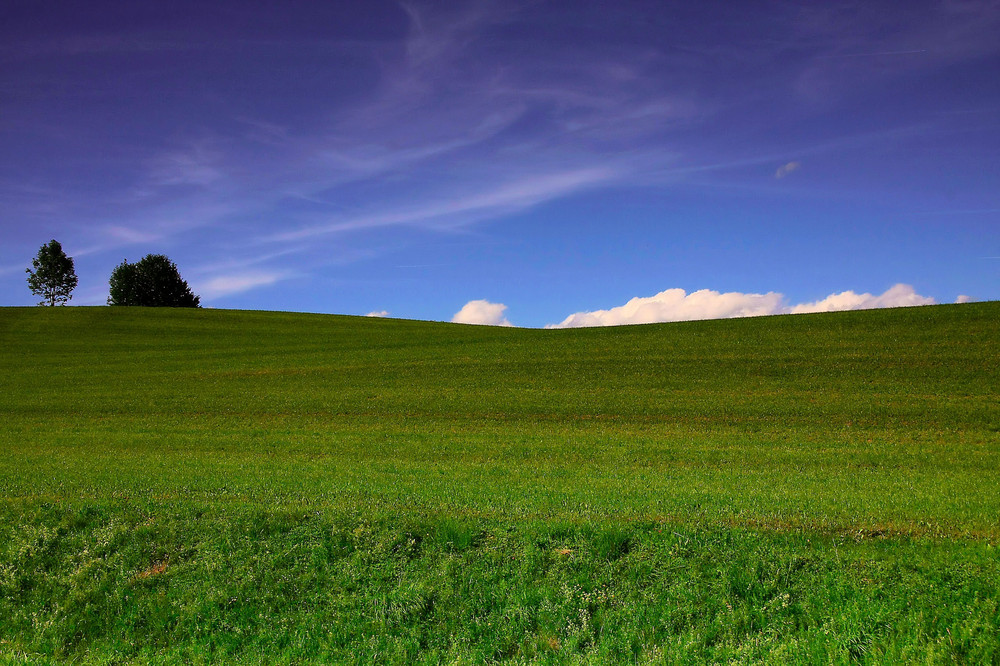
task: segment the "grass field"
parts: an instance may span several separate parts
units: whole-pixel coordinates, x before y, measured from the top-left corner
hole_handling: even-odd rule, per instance
[[[844,662],[1000,663],[1000,302],[874,311],[580,330],[528,330],[306,314],[123,308],[0,308],[0,663],[479,663],[493,661],[557,663]]]

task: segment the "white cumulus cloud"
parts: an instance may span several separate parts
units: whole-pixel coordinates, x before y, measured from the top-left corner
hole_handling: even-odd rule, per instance
[[[869,293],[857,294],[851,290],[831,295],[819,301],[795,305],[786,311],[795,314],[801,313],[824,312],[910,306],[929,305],[935,303],[934,299],[917,294],[912,286],[904,284],[896,284],[881,295],[874,295]]]
[[[688,293],[678,288],[666,290],[650,297],[637,297],[620,306],[604,310],[574,313],[549,328],[559,328],[620,325],[769,315],[925,305],[935,303],[934,299],[917,294],[911,285],[897,284],[880,295],[849,291],[833,294],[819,301],[790,306],[782,293],[770,292],[764,294],[733,292],[723,293],[706,289]]]
[[[366,317],[370,317],[383,318],[388,317],[390,313],[386,310],[379,311],[374,311],[370,312],[365,315]]]
[[[955,303],[960,304],[969,303],[974,300],[969,296],[964,294],[960,294],[956,299]]]
[[[502,315],[508,306],[500,303],[492,303],[486,300],[474,300],[468,302],[453,317],[451,321],[457,323],[503,326],[513,326],[511,322]]]
[[[753,316],[774,314],[782,307],[783,295],[773,292],[766,294],[748,294],[737,292],[722,293],[705,289],[687,294],[684,289],[676,288],[666,290],[650,297],[637,297],[620,306],[605,310],[574,313],[552,328],[603,326]]]

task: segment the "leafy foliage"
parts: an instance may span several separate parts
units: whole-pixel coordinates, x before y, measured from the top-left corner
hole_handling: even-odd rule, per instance
[[[193,294],[186,281],[182,279],[175,264],[164,255],[150,254],[134,264],[125,261],[114,269],[110,278],[110,295],[108,301],[108,305],[160,307],[199,307],[200,297]]]
[[[64,304],[72,298],[72,292],[78,284],[78,279],[75,273],[73,259],[65,254],[60,243],[53,239],[39,249],[38,253],[32,261],[32,269],[26,269],[28,275],[27,282],[33,294],[44,297],[38,305],[49,305]]]

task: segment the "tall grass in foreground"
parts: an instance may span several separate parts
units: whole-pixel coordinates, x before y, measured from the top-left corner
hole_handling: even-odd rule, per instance
[[[999,661],[1000,411],[997,400],[1000,303],[895,310],[568,331],[514,330],[416,322],[277,313],[89,308],[0,310],[0,661],[171,662],[618,662],[735,661],[988,663]]]

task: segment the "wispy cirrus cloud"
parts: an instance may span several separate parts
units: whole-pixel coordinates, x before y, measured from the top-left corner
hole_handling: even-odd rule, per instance
[[[213,149],[205,142],[196,142],[190,146],[160,154],[149,160],[145,176],[146,182],[146,191],[183,186],[207,187],[217,183],[225,178],[224,155],[217,149]],[[137,194],[142,194],[144,190],[138,190]]]
[[[915,2],[905,6],[893,6],[891,30],[886,29],[885,7],[872,3],[860,5],[850,13],[832,4],[804,4],[796,9],[790,27],[800,40],[814,45],[815,55],[799,70],[795,88],[798,93],[814,101],[835,97],[843,90],[860,85],[873,85],[903,73],[941,68],[963,60],[978,58],[1000,51],[996,37],[1000,24],[1000,9],[995,0],[949,0],[942,2]]]
[[[442,193],[437,199],[426,201],[420,205],[350,217],[323,225],[277,234],[263,239],[269,241],[294,241],[341,232],[399,225],[409,225],[445,229],[525,209],[584,188],[612,182],[618,173],[612,168],[590,168],[534,176],[487,189],[447,196]]]
[[[517,212],[549,201],[621,182],[626,174],[671,162],[676,156],[650,141],[642,151],[634,146],[645,135],[658,135],[675,120],[695,116],[695,104],[673,91],[650,85],[653,80],[644,63],[625,57],[607,60],[575,48],[550,64],[527,54],[506,58],[504,66],[489,70],[469,64],[498,57],[483,35],[498,26],[524,19],[518,8],[479,4],[451,11],[428,5],[407,4],[410,28],[403,59],[383,65],[383,78],[368,99],[337,114],[324,132],[296,149],[306,151],[305,162],[314,166],[309,178],[289,177],[283,190],[304,201],[343,208],[332,215],[313,213],[290,220],[285,231],[258,235],[259,242],[282,243],[372,228],[415,226],[430,230],[448,230]],[[360,207],[342,203],[361,189],[373,192]],[[268,132],[269,140],[277,140],[278,133]]]
[[[108,238],[120,241],[124,244],[130,244],[149,243],[158,240],[163,237],[163,233],[151,231],[146,229],[138,229],[120,225],[109,225],[103,228]],[[80,253],[87,253],[84,250]]]
[[[218,275],[205,280],[192,281],[194,290],[205,299],[212,299],[244,292],[254,289],[274,284],[291,276],[285,272],[251,271],[241,273],[222,275]]]
[[[801,168],[801,163],[797,161],[791,161],[779,167],[775,173],[775,178],[781,179]]]
[[[180,135],[156,153],[139,157],[136,182],[117,197],[114,212],[101,211],[104,225],[94,225],[87,251],[97,253],[130,245],[168,243],[202,229],[205,236],[235,233],[251,255],[262,244],[296,248],[295,253],[313,255],[324,238],[360,230],[412,226],[428,231],[446,231],[515,213],[553,200],[616,184],[675,182],[694,172],[731,169],[764,160],[758,156],[710,161],[711,167],[703,168],[704,160],[671,148],[671,132],[712,115],[711,106],[698,91],[696,69],[705,63],[690,52],[622,49],[617,46],[529,40],[513,52],[494,33],[533,24],[535,14],[516,4],[475,3],[451,7],[417,2],[402,5],[410,24],[400,50],[371,45],[359,46],[356,55],[377,65],[377,76],[361,94],[328,110],[323,121],[306,124],[238,115],[227,129],[203,130],[195,137]],[[665,70],[692,71],[667,84],[659,73]],[[779,168],[779,178],[795,169],[796,161]]]
[[[229,131],[201,131],[197,137],[179,136],[159,152],[141,157],[132,187],[103,195],[115,208],[99,212],[104,223],[92,225],[84,251],[92,255],[133,245],[167,245],[196,232],[205,237],[235,231],[250,255],[262,244],[293,248],[296,253],[311,255],[323,238],[349,232],[403,226],[445,232],[517,212],[557,199],[619,182],[626,170],[651,159],[660,163],[673,157],[651,146],[645,155],[622,154],[622,145],[691,110],[662,90],[647,90],[649,79],[635,62],[595,62],[583,52],[567,53],[563,63],[541,66],[527,57],[508,58],[503,68],[491,69],[472,65],[471,54],[492,59],[499,57],[484,35],[498,26],[525,18],[520,9],[480,3],[452,9],[415,3],[404,6],[411,24],[401,57],[365,46],[359,53],[379,63],[380,77],[367,94],[327,114],[328,121],[304,126],[239,116]]]

